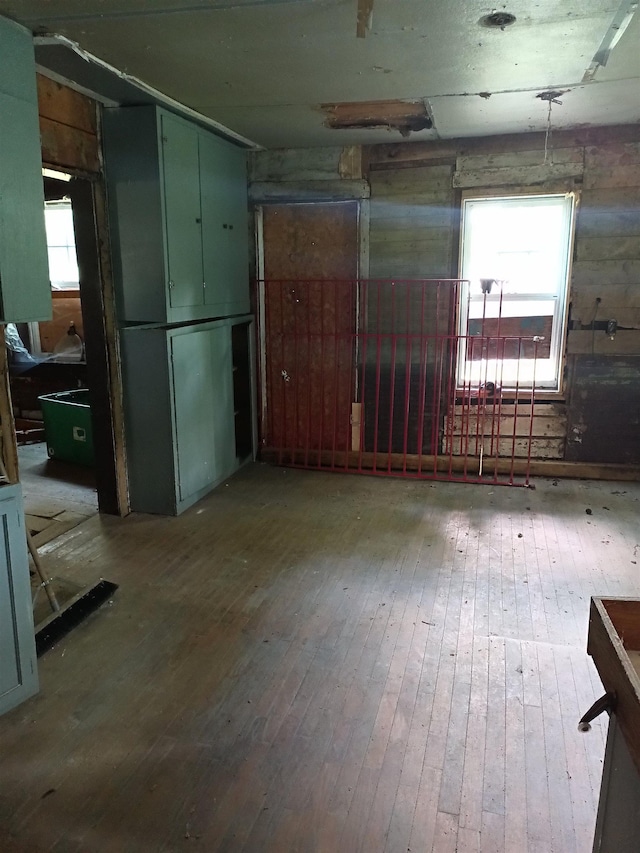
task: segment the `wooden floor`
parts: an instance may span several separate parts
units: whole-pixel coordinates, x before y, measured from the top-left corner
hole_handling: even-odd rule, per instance
[[[578,718],[603,691],[585,650],[590,595],[640,595],[639,485],[538,481],[535,491],[288,471],[254,464],[177,520],[134,515],[125,520],[97,516],[42,548],[51,572],[86,581],[101,575],[122,585],[112,600],[40,660],[42,694],[0,720],[0,849],[6,853],[145,853],[149,851],[374,853],[500,851],[548,853],[589,853],[603,757],[605,720],[599,719],[588,735],[577,732]]]
[[[19,446],[18,451],[20,476],[26,511],[34,515],[40,515],[37,509],[46,507],[47,511],[41,516],[45,518],[52,516],[48,509],[55,509],[88,517],[96,513],[98,509],[95,475],[91,468],[48,458],[46,442]]]

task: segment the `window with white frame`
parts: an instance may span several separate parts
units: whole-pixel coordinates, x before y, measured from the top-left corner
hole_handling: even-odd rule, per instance
[[[60,201],[45,201],[45,224],[47,240],[49,269],[52,290],[77,290],[79,286],[79,274],[77,261],[72,209],[71,201],[64,199]]]
[[[461,337],[457,369],[458,384],[467,387],[492,382],[504,390],[533,387],[550,391],[560,390],[575,203],[574,193],[517,196],[465,198],[462,209],[461,256],[460,276],[465,282],[461,289],[459,312],[459,333]]]

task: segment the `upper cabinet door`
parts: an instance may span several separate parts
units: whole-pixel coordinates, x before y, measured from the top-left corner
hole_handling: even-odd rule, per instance
[[[115,275],[120,323],[179,323],[248,312],[248,221],[245,152],[192,123],[154,106],[104,109],[103,131]]]
[[[177,308],[202,305],[204,301],[201,234],[201,220],[198,139],[197,130],[167,115],[162,115],[162,150],[168,270],[169,301],[172,308]]]
[[[200,139],[200,170],[203,240],[203,264],[205,287],[205,304],[210,307],[213,313],[220,316],[247,313],[249,309],[248,222],[246,161],[245,152],[215,137],[202,135]]]
[[[31,35],[28,31],[11,21],[0,19],[0,127],[0,322],[18,322],[50,319],[52,308],[44,218],[43,182],[34,57]]]

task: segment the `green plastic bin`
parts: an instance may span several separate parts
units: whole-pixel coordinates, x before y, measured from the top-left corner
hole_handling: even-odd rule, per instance
[[[94,465],[94,453],[88,389],[76,390],[43,395],[38,398],[42,409],[46,440],[49,458],[90,466]]]

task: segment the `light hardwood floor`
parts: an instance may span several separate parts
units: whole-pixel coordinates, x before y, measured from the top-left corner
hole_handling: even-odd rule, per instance
[[[50,572],[81,580],[103,576],[121,585],[113,599],[40,660],[41,695],[0,720],[0,850],[23,853],[144,853],[148,851],[368,853],[470,853],[589,853],[604,749],[605,720],[599,718],[588,735],[577,732],[578,718],[603,691],[585,648],[590,595],[640,595],[640,531],[637,525],[640,485],[538,481],[536,490],[470,486],[284,470],[255,464],[178,519],[135,515],[123,520],[96,516],[43,548]]]

